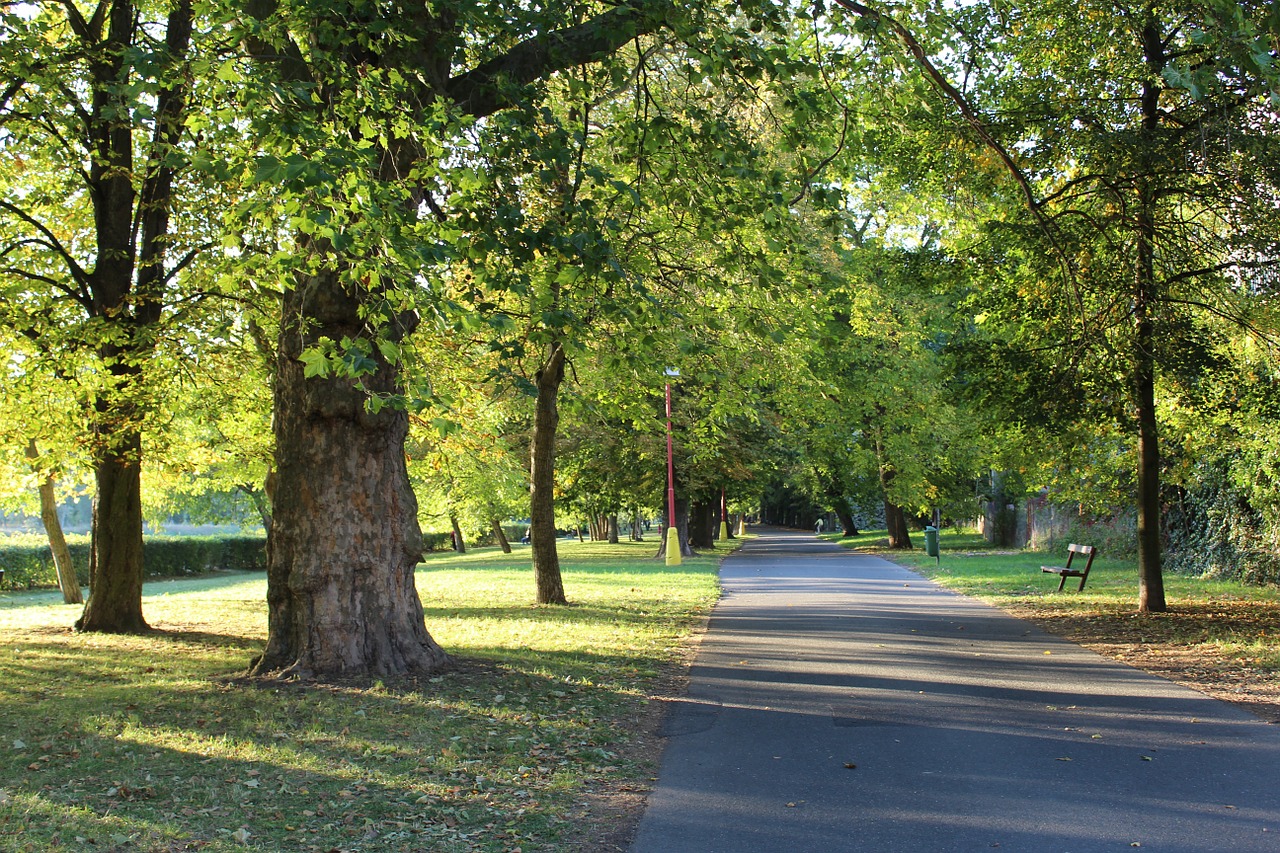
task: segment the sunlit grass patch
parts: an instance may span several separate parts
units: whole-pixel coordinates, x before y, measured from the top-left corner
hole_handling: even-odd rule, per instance
[[[1138,613],[1138,569],[1135,559],[1096,558],[1084,591],[1076,591],[1074,579],[1068,579],[1066,591],[1057,592],[1058,577],[1041,572],[1040,565],[1061,565],[1065,557],[1065,545],[1060,553],[998,550],[974,541],[972,536],[943,531],[940,560],[926,556],[920,548],[908,552],[880,550],[884,555],[962,593],[978,597],[1076,641],[1223,698],[1253,703],[1264,717],[1277,716],[1271,706],[1280,706],[1280,693],[1274,682],[1280,670],[1280,588],[1167,573],[1163,575],[1167,613]]]
[[[590,793],[612,785],[641,784],[654,771],[627,757],[635,719],[687,636],[716,598],[715,554],[670,570],[652,558],[657,544],[563,543],[560,556],[571,607],[537,607],[527,548],[507,557],[494,549],[432,556],[417,577],[429,631],[459,662],[455,671],[416,681],[316,686],[242,681],[241,675],[266,638],[265,577],[245,574],[147,584],[143,612],[158,632],[142,637],[73,634],[69,629],[80,610],[35,595],[7,594],[0,621],[0,754],[11,760],[0,764],[0,850],[109,849],[479,851],[568,847],[586,820]]]

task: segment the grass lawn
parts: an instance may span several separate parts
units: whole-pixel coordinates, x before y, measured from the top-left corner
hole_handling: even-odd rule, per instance
[[[637,723],[717,596],[716,568],[726,549],[670,569],[651,559],[657,540],[640,544],[560,543],[568,607],[536,607],[528,549],[431,555],[416,575],[429,631],[460,663],[455,671],[420,681],[324,686],[250,682],[239,677],[266,639],[265,577],[256,573],[147,584],[143,611],[157,633],[141,637],[74,634],[69,629],[80,608],[62,605],[56,592],[0,594],[0,764],[0,850],[237,851],[483,851],[596,850],[608,834],[618,791],[645,789],[654,769]]]
[[[1270,721],[1280,722],[1280,589],[1165,573],[1167,614],[1137,614],[1138,579],[1136,560],[1112,559],[1101,553],[1093,564],[1084,592],[1077,592],[1078,579],[1068,578],[1065,592],[1057,592],[1059,577],[1040,572],[1040,565],[1062,565],[1066,557],[1065,545],[1056,553],[993,550],[979,535],[944,530],[940,541],[940,560],[923,555],[923,534],[913,533],[914,552],[890,552],[883,532],[871,531],[851,540],[827,537],[851,547],[873,551],[917,570],[951,589],[979,598],[1105,654],[1240,705]]]

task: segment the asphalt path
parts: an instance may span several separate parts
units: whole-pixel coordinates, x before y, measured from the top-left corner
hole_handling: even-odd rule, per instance
[[[668,738],[658,780],[632,846],[631,853],[800,853],[804,851],[1024,851],[1066,853],[1125,850],[1280,853],[1280,729],[1234,707],[1092,653],[970,598],[954,594],[889,561],[848,551],[809,534],[766,529],[722,566],[723,593],[698,650],[686,696],[673,700],[663,732]]]

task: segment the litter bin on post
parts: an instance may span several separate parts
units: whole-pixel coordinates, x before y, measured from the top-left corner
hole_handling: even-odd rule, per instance
[[[924,528],[925,546],[925,551],[927,556],[934,556],[940,565],[939,532],[937,527],[931,525]]]

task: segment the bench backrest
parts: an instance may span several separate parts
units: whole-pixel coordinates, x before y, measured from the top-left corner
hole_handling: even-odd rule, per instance
[[[1068,545],[1068,552],[1067,566],[1071,567],[1072,560],[1076,554],[1087,555],[1088,559],[1084,570],[1085,574],[1089,571],[1096,552],[1096,546],[1075,544],[1074,542]]]

